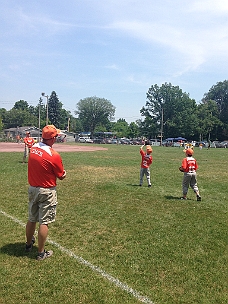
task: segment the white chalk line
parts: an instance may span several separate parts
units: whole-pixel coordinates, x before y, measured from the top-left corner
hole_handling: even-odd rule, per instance
[[[99,267],[94,265],[88,261],[77,255],[75,253],[68,249],[62,246],[56,242],[48,238],[47,241],[48,242],[58,248],[61,252],[65,253],[69,256],[74,258],[75,259],[80,263],[92,269],[93,271],[98,273],[116,286],[130,294],[141,302],[143,303],[150,304],[154,304],[156,303],[152,301],[146,296],[141,295],[141,294],[116,278],[106,272]],[[27,227],[25,226],[27,225],[20,220],[8,214],[1,210],[0,209],[0,213],[2,213],[5,217],[9,218],[23,227]]]

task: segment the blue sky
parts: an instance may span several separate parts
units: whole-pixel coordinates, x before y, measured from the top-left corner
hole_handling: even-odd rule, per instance
[[[128,122],[135,121],[141,118],[140,109],[146,104],[146,94],[151,85],[158,84],[159,86],[166,82],[179,87],[199,103],[204,95],[217,82],[227,80],[228,64],[228,1],[220,0],[200,0],[196,1],[176,0],[64,0],[36,0],[2,0],[0,14],[0,79],[1,85],[0,108],[11,109],[16,101],[21,99],[36,107],[42,92],[50,95],[52,91],[56,92],[65,109],[74,114],[78,100],[88,97],[95,96],[109,100],[116,108],[115,119],[124,118]]]

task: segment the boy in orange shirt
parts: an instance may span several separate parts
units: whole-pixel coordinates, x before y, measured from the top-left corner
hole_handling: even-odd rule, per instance
[[[187,194],[189,186],[192,188],[196,195],[197,201],[201,201],[201,195],[200,197],[199,190],[197,185],[196,172],[197,168],[198,170],[198,165],[195,159],[192,155],[193,155],[194,152],[193,149],[189,148],[185,150],[182,150],[186,153],[186,157],[182,160],[182,164],[180,168],[179,166],[179,170],[184,173],[182,185],[183,194],[184,195],[180,198],[186,200],[187,198]]]
[[[140,178],[140,184],[138,185],[142,186],[143,182],[143,178],[145,174],[146,175],[148,186],[149,187],[151,187],[150,172],[150,166],[152,163],[153,159],[151,153],[152,153],[152,149],[150,145],[147,145],[146,148],[146,153],[143,149],[144,145],[143,144],[140,148],[140,153],[142,158],[141,161]]]

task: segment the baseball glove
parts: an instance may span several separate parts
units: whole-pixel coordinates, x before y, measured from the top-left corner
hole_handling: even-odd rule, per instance
[[[181,167],[179,167],[179,171],[184,172],[184,169]]]

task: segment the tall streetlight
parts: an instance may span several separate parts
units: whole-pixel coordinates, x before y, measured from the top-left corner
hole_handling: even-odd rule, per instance
[[[48,125],[48,95],[45,95],[45,93],[41,93],[42,96],[47,98],[46,111],[46,125]]]
[[[67,128],[69,133],[70,131],[70,116],[68,119],[68,127]]]
[[[161,111],[161,127],[160,125],[161,128],[160,133],[161,131],[160,138],[160,145],[162,146],[163,137],[163,133],[164,121],[164,111],[162,106]]]
[[[40,142],[40,107],[41,101],[39,101],[39,124],[38,129],[39,127],[39,132],[38,135],[39,133],[38,138],[38,142]]]

